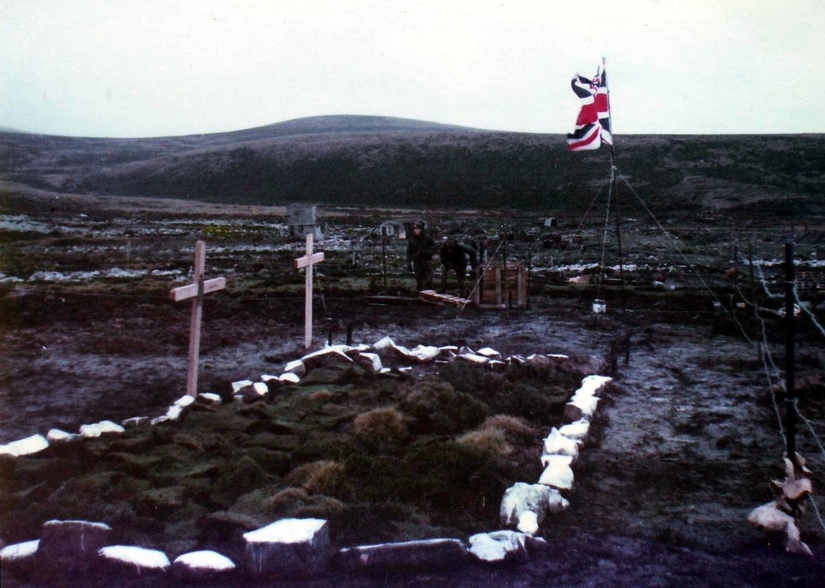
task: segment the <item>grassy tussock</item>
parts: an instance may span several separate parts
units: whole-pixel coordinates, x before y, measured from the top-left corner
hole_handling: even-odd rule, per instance
[[[313,494],[321,494],[338,497],[346,497],[350,492],[344,464],[333,460],[321,460],[302,465],[296,468],[287,476],[286,481],[294,486],[298,486]]]
[[[371,410],[356,417],[353,423],[353,433],[356,438],[369,448],[377,449],[387,444],[392,445],[398,445],[404,442],[410,436],[402,413],[394,407],[385,407]]]
[[[478,450],[486,454],[493,456],[504,456],[512,454],[514,448],[507,440],[506,434],[503,430],[493,427],[486,427],[466,433],[456,439],[458,443]]]
[[[497,429],[515,438],[528,439],[533,438],[536,434],[536,432],[525,419],[508,415],[498,414],[485,419],[481,426],[480,429]]]

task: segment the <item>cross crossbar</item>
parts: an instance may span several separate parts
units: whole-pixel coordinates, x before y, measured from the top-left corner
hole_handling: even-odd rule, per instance
[[[198,296],[198,288],[199,284],[194,283],[188,285],[179,287],[174,289],[170,292],[170,299],[173,301],[179,301]],[[207,294],[225,288],[226,279],[223,277],[209,279],[203,282],[203,294]]]
[[[309,266],[324,260],[324,252],[317,252],[308,257],[304,256],[295,260],[296,268],[299,269]]]

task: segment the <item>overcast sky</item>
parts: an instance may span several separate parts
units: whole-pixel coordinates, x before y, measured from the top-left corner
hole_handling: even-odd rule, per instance
[[[108,137],[166,136],[239,130],[308,116],[346,114],[392,116],[489,129],[544,133],[572,132],[579,105],[569,83],[573,74],[593,75],[602,57],[606,57],[616,142],[623,134],[825,133],[825,74],[822,63],[825,8],[821,0],[425,0],[0,0],[0,126],[48,134]]]

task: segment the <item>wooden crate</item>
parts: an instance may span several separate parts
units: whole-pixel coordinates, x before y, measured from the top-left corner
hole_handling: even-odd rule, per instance
[[[478,284],[473,293],[473,303],[480,308],[527,308],[527,267],[521,264],[503,266],[497,265],[479,267],[478,271],[482,273],[481,280],[476,280]]]

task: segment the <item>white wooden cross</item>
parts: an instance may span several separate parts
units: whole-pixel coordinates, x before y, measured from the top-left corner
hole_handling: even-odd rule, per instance
[[[313,234],[309,232],[306,236],[306,255],[295,260],[296,268],[306,268],[305,305],[305,347],[310,348],[312,341],[312,326],[313,268],[314,264],[324,260],[324,252],[319,252],[313,253]]]
[[[197,396],[197,389],[199,354],[203,300],[204,295],[224,288],[227,280],[223,277],[204,280],[205,260],[205,241],[198,240],[195,247],[195,255],[193,283],[188,285],[175,288],[170,291],[170,300],[177,301],[193,298],[190,331],[190,341],[187,371],[187,394],[193,397]]]

